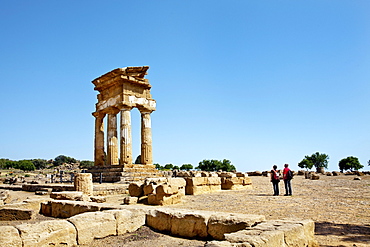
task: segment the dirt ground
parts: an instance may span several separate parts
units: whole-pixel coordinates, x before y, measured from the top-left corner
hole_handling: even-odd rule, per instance
[[[283,182],[280,183],[281,196],[272,196],[273,192],[272,186],[267,177],[252,177],[253,189],[236,191],[223,191],[207,194],[192,196],[186,196],[181,204],[172,205],[173,208],[184,208],[196,210],[207,210],[238,213],[258,214],[265,215],[267,219],[297,218],[314,220],[316,225],[315,236],[321,246],[326,247],[338,246],[343,247],[355,246],[360,247],[370,246],[370,176],[361,176],[361,180],[354,180],[355,176],[341,176],[335,177],[321,176],[319,180],[308,180],[298,175],[292,180],[293,196],[283,196],[284,192]],[[156,247],[183,246],[204,246],[204,241],[176,238],[155,232],[144,226],[137,231],[126,235],[109,237],[95,240],[89,247],[110,246],[116,247],[121,246],[141,247],[146,246]],[[31,194],[25,192],[12,192],[12,196],[24,199]],[[122,203],[122,196],[110,196],[107,201],[113,203]],[[41,215],[32,222],[45,219]],[[0,221],[0,225],[9,223]],[[12,222],[12,224],[19,224],[19,222]]]

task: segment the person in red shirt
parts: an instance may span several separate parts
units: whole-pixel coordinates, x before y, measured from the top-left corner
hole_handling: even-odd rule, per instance
[[[271,171],[271,180],[270,180],[272,183],[273,184],[274,196],[278,196],[279,194],[279,181],[280,183],[279,172],[277,171],[277,167],[278,166],[274,165],[272,170]]]
[[[285,188],[285,192],[286,192],[284,196],[291,196],[292,194],[291,183],[291,179],[292,179],[291,175],[290,175],[292,171],[287,167],[290,165],[286,164],[284,166],[283,173],[283,177]]]

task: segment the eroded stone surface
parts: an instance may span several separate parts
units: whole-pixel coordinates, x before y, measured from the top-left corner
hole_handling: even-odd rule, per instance
[[[117,235],[125,234],[125,233],[129,232],[133,232],[140,228],[141,226],[145,225],[146,217],[146,215],[144,211],[131,209],[132,210],[109,210],[104,212],[108,213],[113,214],[116,220]]]
[[[225,240],[224,234],[238,231],[252,226],[265,220],[265,217],[261,215],[234,214],[227,213],[218,213],[211,216],[208,221],[208,232],[210,236],[214,239],[219,240]]]
[[[78,244],[87,244],[91,242],[95,238],[103,238],[112,235],[116,235],[116,221],[114,215],[109,213],[101,212],[90,212],[82,214],[76,215],[67,220],[72,223],[77,229],[77,240]]]
[[[30,209],[16,208],[1,208],[0,211],[0,220],[5,221],[24,220],[28,220],[33,219],[36,213],[35,211]]]
[[[22,241],[19,234],[18,230],[15,227],[11,226],[0,226],[0,240],[1,246],[12,247],[18,247],[22,246]]]
[[[43,221],[36,224],[25,224],[17,225],[16,227],[20,232],[23,243],[23,247],[46,246],[74,246],[77,244],[76,239],[76,230],[74,226],[69,222],[65,220],[52,220],[50,221]]]

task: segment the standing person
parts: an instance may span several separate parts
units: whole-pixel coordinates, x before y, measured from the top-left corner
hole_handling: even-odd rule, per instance
[[[292,176],[292,171],[287,167],[290,165],[286,164],[284,165],[283,174],[283,178],[285,186],[285,195],[283,196],[292,196],[291,182]]]
[[[280,180],[279,173],[277,170],[277,166],[275,165],[274,165],[272,170],[271,171],[271,181],[273,185],[274,195],[274,196],[278,196],[279,194],[279,184]]]

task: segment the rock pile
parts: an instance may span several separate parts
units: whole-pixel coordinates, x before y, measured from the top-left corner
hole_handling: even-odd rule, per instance
[[[150,205],[168,205],[175,204],[181,202],[182,197],[185,196],[185,187],[186,183],[185,179],[181,178],[147,178],[143,184],[133,183],[129,184],[129,193],[131,197],[139,197],[138,201],[143,201]],[[135,200],[133,199],[125,199],[125,204],[133,204]]]

